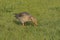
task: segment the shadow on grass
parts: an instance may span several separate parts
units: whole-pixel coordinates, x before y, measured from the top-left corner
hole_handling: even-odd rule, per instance
[[[18,25],[22,25],[22,23],[18,21],[14,20],[13,22],[17,24]]]
[[[33,26],[35,25],[31,22],[25,22],[25,26],[31,26],[29,25]],[[14,20],[13,22],[17,24],[18,25],[22,25],[22,23],[18,21]]]
[[[29,25],[33,26],[35,25],[31,22],[26,22],[25,25],[28,26],[26,25],[31,26]]]

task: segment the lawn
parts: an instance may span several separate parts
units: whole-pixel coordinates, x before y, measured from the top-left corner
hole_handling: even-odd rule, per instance
[[[60,0],[0,0],[0,40],[60,40]],[[30,24],[27,24],[24,28],[19,22],[19,20],[18,22],[14,16],[16,16],[13,14],[17,14],[21,12],[28,12],[29,13],[35,17],[36,17],[36,18],[38,21],[38,26],[34,26]]]

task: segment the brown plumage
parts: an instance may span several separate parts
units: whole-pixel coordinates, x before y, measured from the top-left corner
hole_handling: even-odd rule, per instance
[[[33,22],[34,25],[39,25],[37,23],[37,19],[29,14],[30,13],[25,12],[21,12],[23,13],[15,14],[15,16],[22,24],[24,27],[24,23],[29,21]]]

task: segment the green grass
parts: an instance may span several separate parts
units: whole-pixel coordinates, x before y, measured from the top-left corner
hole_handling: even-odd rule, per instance
[[[0,40],[60,40],[60,0],[0,0]],[[36,27],[35,27],[31,25],[26,25],[26,27],[24,27],[20,24],[17,22],[16,23],[16,18],[14,16],[15,13],[24,12],[25,12],[25,11],[31,14],[32,15],[37,18],[38,22],[38,26]]]

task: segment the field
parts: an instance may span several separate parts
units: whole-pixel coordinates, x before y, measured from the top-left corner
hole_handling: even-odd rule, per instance
[[[0,0],[0,40],[60,40],[60,0]],[[24,27],[18,22],[14,16],[16,16],[13,14],[17,14],[21,12],[28,12],[29,13],[35,17],[36,17],[36,18],[38,21],[38,26],[34,26],[30,24],[26,24],[26,26]]]

